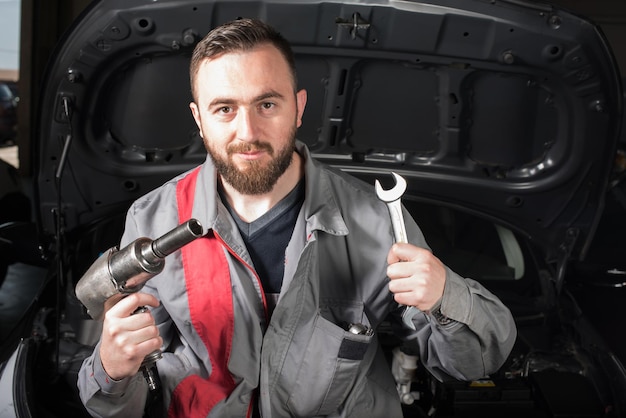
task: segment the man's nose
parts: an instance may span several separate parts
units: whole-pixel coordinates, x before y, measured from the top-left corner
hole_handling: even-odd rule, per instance
[[[240,110],[237,115],[237,139],[244,141],[252,141],[256,140],[256,133],[258,122],[257,118],[253,112],[248,110]]]

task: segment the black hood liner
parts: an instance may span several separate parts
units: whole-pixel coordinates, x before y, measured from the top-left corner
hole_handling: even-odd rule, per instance
[[[458,206],[493,217],[526,234],[547,249],[582,254],[595,228],[620,130],[622,98],[619,75],[608,44],[597,27],[585,19],[543,3],[519,1],[348,1],[344,2],[266,1],[109,0],[96,2],[78,19],[57,49],[45,81],[38,120],[39,171],[37,181],[41,222],[44,232],[54,233],[60,186],[64,226],[68,231],[125,209],[136,198],[204,160],[206,154],[188,107],[191,97],[188,78],[188,64],[194,44],[214,26],[239,17],[258,17],[275,26],[293,45],[296,54],[299,84],[308,91],[307,109],[298,136],[320,158],[372,182],[395,171],[408,179],[408,195]],[[61,156],[68,137],[72,137],[66,159]]]

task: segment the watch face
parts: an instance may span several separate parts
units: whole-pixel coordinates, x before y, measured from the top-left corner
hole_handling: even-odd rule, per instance
[[[440,325],[447,325],[454,321],[454,320],[449,318],[441,313],[441,308],[440,306],[431,312],[432,315],[437,321]]]

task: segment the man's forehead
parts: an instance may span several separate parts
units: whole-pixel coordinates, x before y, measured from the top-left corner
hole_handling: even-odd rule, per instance
[[[245,100],[251,100],[255,97],[259,98],[264,96],[271,97],[285,96],[287,91],[293,91],[293,75],[286,61],[280,52],[274,46],[270,48],[256,48],[252,50],[227,52],[214,57],[204,59],[199,66],[196,81],[196,86],[201,88],[196,92],[206,100],[213,101],[217,98],[232,100]],[[281,58],[277,59],[274,54],[278,54]]]

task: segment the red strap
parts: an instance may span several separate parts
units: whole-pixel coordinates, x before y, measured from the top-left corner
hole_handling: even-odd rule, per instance
[[[207,380],[195,374],[186,378],[174,389],[168,413],[169,417],[206,417],[216,404],[227,397],[236,386],[228,370],[228,363],[231,351],[234,325],[233,303],[229,270],[222,243],[211,231],[208,235],[192,242],[181,249],[190,314],[192,324],[207,348],[211,362],[212,372]],[[179,223],[185,222],[191,217],[197,177],[199,172],[198,168],[178,182],[176,194],[179,214]]]

